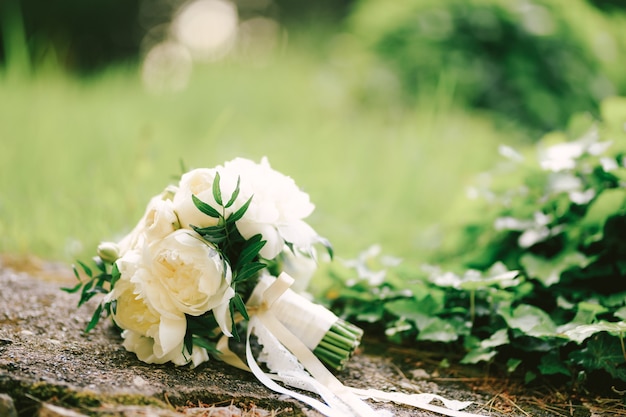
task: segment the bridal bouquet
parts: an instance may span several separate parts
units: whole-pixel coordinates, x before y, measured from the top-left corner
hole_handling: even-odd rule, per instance
[[[376,414],[362,398],[400,402],[434,410],[427,399],[344,387],[329,370],[341,370],[360,343],[362,331],[302,294],[317,265],[317,246],[322,244],[332,258],[332,247],[304,221],[315,209],[308,195],[299,189],[292,179],[272,169],[265,157],[260,164],[240,157],[216,167],[195,169],[183,174],[178,184],[169,187],[149,201],[145,213],[133,230],[118,242],[101,242],[94,258],[95,268],[80,261],[74,271],[79,283],[66,291],[80,292],[79,307],[97,294],[104,294],[85,330],[94,328],[102,316],[110,316],[120,329],[124,347],[146,363],[167,363],[197,366],[213,356],[235,366],[253,372],[257,379],[274,391],[292,396],[328,416],[371,416]],[[241,358],[229,348],[229,340],[245,341],[245,359]],[[286,385],[315,393],[323,401],[286,388]],[[250,341],[255,336],[262,351],[253,353]],[[264,371],[256,360],[265,363]]]
[[[98,248],[98,256],[94,258],[97,272],[84,263],[79,264],[88,278],[85,282],[75,268],[80,283],[69,291],[82,291],[79,306],[98,293],[106,293],[88,326],[88,330],[94,327],[102,315],[111,315],[116,325],[122,329],[123,346],[146,363],[199,364],[209,359],[209,355],[220,357],[221,353],[217,346],[222,336],[239,338],[239,323],[249,319],[249,312],[259,309],[259,296],[251,298],[260,282],[266,287],[282,273],[301,281],[293,286],[303,291],[316,266],[316,243],[324,244],[332,256],[332,248],[304,220],[315,209],[308,195],[300,190],[292,179],[272,169],[266,158],[260,164],[238,157],[218,167],[196,169],[183,174],[178,185],[167,187],[164,192],[152,198],[137,226],[119,242],[102,242]],[[289,289],[275,306],[284,325],[295,334],[331,369],[341,369],[359,344],[362,331],[294,291]]]

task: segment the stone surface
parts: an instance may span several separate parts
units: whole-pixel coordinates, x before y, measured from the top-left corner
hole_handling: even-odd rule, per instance
[[[283,416],[320,416],[301,403],[274,393],[266,388],[250,374],[214,360],[195,368],[145,364],[123,348],[118,333],[108,320],[103,321],[88,335],[83,331],[94,309],[94,303],[77,308],[77,295],[63,292],[59,288],[76,283],[69,268],[61,266],[23,272],[17,272],[5,263],[0,266],[0,392],[12,397],[20,416],[34,415],[46,403],[84,414],[113,416],[148,415],[158,416],[191,415],[190,410],[213,408],[214,415],[235,415],[232,406],[245,411],[242,416],[278,415]],[[428,379],[428,373],[416,371],[417,377],[406,376],[383,350],[371,348],[366,342],[363,350],[352,359],[347,369],[336,375],[343,383],[350,386],[404,392],[433,392],[453,399],[476,402],[468,410],[490,416],[502,415],[484,407],[490,397],[463,388],[438,385]],[[390,410],[397,416],[433,416],[437,414],[392,404],[372,403],[374,408]]]

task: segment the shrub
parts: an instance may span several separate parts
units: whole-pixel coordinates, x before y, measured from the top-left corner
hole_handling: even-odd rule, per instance
[[[599,100],[624,89],[624,76],[618,65],[618,56],[625,51],[620,28],[624,21],[620,16],[610,17],[581,0],[543,0],[521,1],[499,0],[400,0],[392,2],[379,2],[375,0],[360,0],[352,16],[351,25],[353,31],[364,39],[371,49],[394,69],[409,94],[433,94],[440,84],[453,85],[455,97],[461,104],[490,109],[536,129],[547,130],[563,127],[569,115],[582,111],[596,111]]]
[[[608,389],[615,380],[626,382],[626,351],[623,346],[626,329],[626,99],[610,99],[601,106],[602,122],[590,121],[588,116],[574,116],[567,133],[552,133],[543,137],[536,146],[523,152],[502,146],[505,162],[483,177],[483,184],[475,189],[473,204],[459,204],[456,238],[437,261],[438,266],[424,266],[421,270],[386,267],[382,259],[378,267],[372,267],[374,256],[365,257],[334,272],[347,288],[333,291],[336,305],[350,319],[382,324],[388,337],[397,342],[424,341],[455,345],[464,351],[463,363],[495,362],[510,372],[521,373],[527,382],[542,375],[579,385],[594,379],[589,385],[594,390]]]

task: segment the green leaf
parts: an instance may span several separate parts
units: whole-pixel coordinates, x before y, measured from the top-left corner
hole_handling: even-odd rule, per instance
[[[475,364],[483,361],[488,362],[492,360],[496,355],[497,351],[493,349],[488,349],[481,348],[475,349],[469,352],[461,359],[460,363],[465,364]]]
[[[575,267],[583,268],[589,264],[590,260],[584,255],[577,251],[565,251],[555,257],[548,259],[530,253],[526,253],[520,258],[520,262],[529,277],[540,281],[545,287],[549,287],[560,282],[562,272]]]
[[[80,261],[77,261],[77,262],[81,267],[84,271],[89,277],[93,277],[93,273],[91,269],[84,263]]]
[[[385,303],[385,309],[392,314],[398,317],[404,317],[408,319],[417,321],[423,319],[425,316],[428,317],[432,316],[442,311],[444,307],[442,303],[439,302],[429,295],[428,295],[423,299],[419,301],[412,298],[408,298],[395,300]]]
[[[61,290],[70,293],[75,293],[81,288],[83,284],[82,283],[78,283],[75,287],[67,288],[69,287],[62,287]]]
[[[608,217],[624,212],[626,208],[626,189],[622,188],[616,188],[614,189],[606,189],[599,194],[590,206],[581,222],[581,227],[587,230],[587,234],[592,236],[595,241],[601,240],[603,235],[602,230]]]
[[[252,261],[257,257],[260,251],[265,245],[266,241],[262,240],[262,234],[257,234],[252,237],[247,241],[245,246],[241,252],[238,259],[238,264],[243,265]]]
[[[556,335],[556,326],[548,314],[539,308],[528,304],[521,304],[511,312],[506,309],[501,309],[500,313],[507,323],[510,328],[521,330],[526,335],[540,338],[546,336],[551,337]]]
[[[568,376],[571,376],[571,372],[560,358],[557,350],[554,350],[542,356],[538,368],[542,375],[551,375],[560,374]]]
[[[103,310],[103,305],[101,302],[97,307],[92,316],[92,317],[85,330],[86,333],[92,330],[96,326],[99,321],[101,314]]]
[[[614,316],[623,320],[626,320],[626,307],[623,307],[614,312]]]
[[[487,339],[481,341],[480,346],[486,349],[495,347],[508,344],[509,342],[508,332],[507,329],[500,329],[494,333]]]
[[[249,206],[252,200],[253,196],[251,196],[242,207],[240,207],[237,211],[233,213],[228,217],[227,221],[231,222],[235,222],[239,220],[243,217]]]
[[[234,298],[236,297],[232,297],[229,303],[229,310],[231,318],[231,323],[233,338],[238,342],[240,341],[240,337],[238,332],[237,329],[237,324],[235,320],[235,307],[236,309]]]
[[[212,186],[212,190],[213,196],[216,202],[219,206],[223,206],[221,193],[220,184],[220,177],[219,172],[216,172],[216,173]]]
[[[512,358],[508,359],[506,364],[507,368],[507,372],[512,373],[515,371],[522,362],[522,360],[517,358]]]
[[[235,274],[233,278],[233,283],[237,283],[242,282],[252,277],[256,276],[257,272],[261,270],[266,267],[266,264],[259,262],[250,262],[239,267]]]
[[[417,340],[424,340],[448,343],[458,340],[459,336],[458,329],[449,322],[437,317],[430,317],[427,323],[419,329]]]
[[[234,307],[241,313],[245,320],[249,320],[249,316],[244,302],[240,294],[235,292],[235,296],[231,299],[234,304]]]
[[[209,354],[218,355],[222,353],[216,348],[216,344],[208,339],[199,335],[193,334],[192,339],[192,344],[205,349],[206,349]]]
[[[222,217],[220,213],[215,209],[208,204],[202,201],[194,195],[192,195],[192,199],[195,206],[203,213],[209,216],[214,218],[218,218],[218,219]]]
[[[111,276],[111,289],[113,289],[115,285],[121,276],[121,272],[120,274],[117,264],[118,263],[114,263],[112,267]]]
[[[188,329],[184,337],[184,347],[186,351],[190,354],[192,353],[193,349],[193,335]]]
[[[228,208],[233,205],[240,192],[240,176],[238,176],[237,183],[235,189],[232,194],[231,197],[227,203],[224,207],[224,208]]]
[[[584,348],[572,352],[568,355],[573,361],[588,371],[603,370],[613,377],[626,382],[626,363],[619,338],[606,333],[602,333],[592,337]]]
[[[626,332],[626,321],[614,322],[601,321],[597,323],[577,326],[563,333],[567,338],[580,344],[585,340],[594,335],[601,332],[607,332],[614,335],[620,335]]]

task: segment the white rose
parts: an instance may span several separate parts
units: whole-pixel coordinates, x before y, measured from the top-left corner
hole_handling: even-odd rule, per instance
[[[150,240],[159,239],[164,237],[175,230],[180,228],[178,218],[174,210],[174,206],[171,199],[177,189],[174,187],[168,187],[164,192],[152,198],[148,204],[145,213],[133,230],[118,243],[121,256],[128,251],[143,245],[146,240]]]
[[[192,368],[200,364],[209,360],[208,352],[203,348],[194,345],[190,356],[183,343],[181,343],[164,356],[159,356],[155,354],[155,341],[153,338],[144,336],[131,330],[126,330],[121,334],[124,340],[123,345],[128,351],[135,353],[140,360],[147,363],[154,363],[159,364],[171,362],[177,365],[184,365],[190,362],[192,363]]]
[[[162,316],[184,314],[198,316],[212,310],[223,333],[230,336],[231,321],[228,307],[230,299],[234,296],[234,291],[230,285],[232,277],[230,270],[214,247],[205,241],[194,231],[179,229],[159,240],[147,244],[143,250],[139,266],[129,279],[138,285],[143,299]]]
[[[201,212],[195,205],[192,199],[193,194],[202,201],[210,205],[215,209],[219,209],[218,205],[213,197],[212,188],[213,182],[215,178],[215,169],[200,168],[190,171],[184,174],[181,178],[179,185],[178,190],[173,199],[173,205],[180,221],[181,227],[189,229],[191,225],[199,227],[205,227],[217,225],[217,219],[209,216]]]

